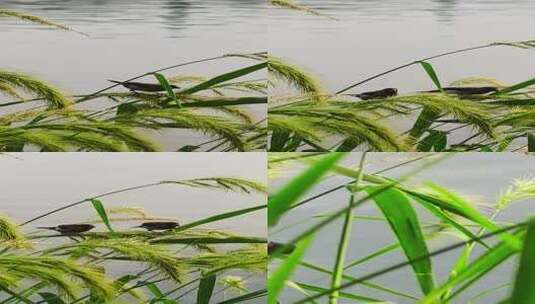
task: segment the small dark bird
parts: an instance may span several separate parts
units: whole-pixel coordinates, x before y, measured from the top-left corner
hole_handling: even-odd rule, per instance
[[[385,89],[373,91],[370,91],[357,94],[348,94],[351,96],[357,97],[363,100],[376,99],[383,99],[385,98],[397,96],[398,92],[399,91],[395,88],[385,88]]]
[[[145,222],[140,225],[135,227],[144,228],[150,231],[157,230],[165,230],[174,229],[178,227],[179,227],[179,223],[175,222]]]
[[[496,87],[488,86],[485,87],[445,87],[444,86],[443,91],[447,93],[456,94],[461,96],[478,95],[496,92],[500,90]],[[424,91],[433,93],[436,92],[441,92],[438,90],[433,90],[429,91]]]
[[[269,242],[268,245],[268,254],[271,254],[286,246],[287,246],[285,249],[278,253],[285,254],[290,254],[295,250],[295,246],[276,242]]]
[[[61,233],[62,234],[76,234],[86,232],[96,227],[90,224],[66,224],[64,225],[59,225],[55,227],[38,227],[38,229],[44,229],[53,230]]]
[[[140,91],[141,92],[158,92],[165,91],[165,89],[162,85],[158,84],[147,83],[135,82],[123,82],[112,80],[108,80],[111,82],[115,83],[120,84],[126,88],[134,92]],[[173,85],[169,85],[174,89],[179,89],[180,87]]]

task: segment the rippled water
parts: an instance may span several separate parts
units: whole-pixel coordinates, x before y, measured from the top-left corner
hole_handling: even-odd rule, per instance
[[[418,174],[416,179],[412,179],[408,184],[417,186],[426,181],[430,181],[459,193],[478,203],[485,214],[490,212],[489,207],[495,203],[500,191],[509,186],[514,179],[533,177],[534,157],[510,153],[466,153],[456,155]],[[325,214],[346,206],[348,199],[347,192],[339,190],[296,209],[292,211],[291,216],[285,216],[275,229],[270,230],[270,239],[282,241],[291,239],[318,220],[314,215]],[[351,261],[361,258],[395,242],[395,236],[384,222],[366,221],[354,221],[347,261]],[[326,227],[315,237],[314,242],[305,257],[306,261],[332,270],[341,231],[342,220]],[[513,259],[493,270],[491,274],[460,297],[453,303],[468,303],[468,299],[480,292],[501,284],[510,278],[514,267]],[[404,268],[371,281],[419,297],[420,292],[410,268]],[[412,158],[408,153],[372,153],[367,156],[366,172],[374,172],[394,165]],[[520,222],[535,214],[534,200],[526,200],[515,203],[500,213],[496,220],[506,222]],[[347,274],[357,277],[374,272],[404,260],[404,256],[397,253],[392,253],[378,258],[372,263],[363,264],[350,270]],[[442,282],[458,256],[459,250],[433,258],[433,265],[437,282]],[[318,272],[300,270],[294,280],[319,286],[329,286],[330,281],[329,277]],[[363,287],[355,287],[350,290],[356,294],[365,295],[399,304],[410,304],[415,302],[399,297],[394,297]],[[310,197],[344,183],[348,180],[336,177],[328,179],[306,196]],[[460,240],[454,236],[443,235],[438,239],[428,242],[430,250],[435,250]],[[374,204],[366,203],[355,210],[355,215],[368,216],[380,216]],[[507,295],[507,288],[479,300],[477,304],[495,303]],[[390,177],[401,176],[420,166],[414,163],[384,174]],[[285,302],[303,298],[302,294],[289,290],[284,297]],[[360,158],[359,153],[354,153],[345,160],[348,165],[357,165]],[[435,221],[427,212],[417,208],[422,221]],[[281,185],[288,176],[270,183],[275,188]],[[290,176],[300,170],[290,170]]]
[[[336,90],[397,65],[447,51],[499,41],[514,41],[535,39],[535,34],[532,29],[535,25],[535,2],[526,0],[507,1],[499,0],[478,0],[474,1],[448,0],[423,1],[419,0],[395,1],[362,0],[356,1],[326,0],[309,0],[300,2],[340,20],[334,21],[300,12],[277,8],[270,9],[271,20],[269,30],[271,52],[305,66],[311,71],[317,73],[330,89]],[[495,78],[507,83],[519,82],[535,76],[533,72],[535,51],[530,51],[500,47],[438,59],[432,62],[444,84],[462,78],[474,76],[483,76]],[[369,83],[360,90],[390,87],[397,87],[403,92],[434,88],[433,84],[418,66],[394,73]]]
[[[0,67],[32,74],[50,82],[71,94],[84,94],[93,92],[109,85],[108,79],[125,79],[166,66],[231,53],[247,53],[267,50],[265,2],[261,0],[206,0],[192,1],[170,0],[94,0],[90,1],[82,0],[60,1],[55,0],[23,1],[6,0],[0,2],[0,7],[43,16],[90,35],[86,37],[70,32],[53,30],[9,18],[1,18],[0,23],[0,41],[2,48],[0,55]],[[198,64],[165,72],[168,75],[189,75],[212,76],[250,64],[247,60],[231,58],[209,63]],[[168,134],[164,132],[163,141],[169,148],[176,148],[178,138],[190,140],[198,138],[198,134],[177,134],[176,130]],[[265,118],[265,105],[256,105],[245,107],[255,118]],[[100,107],[99,102],[91,102],[89,106]]]

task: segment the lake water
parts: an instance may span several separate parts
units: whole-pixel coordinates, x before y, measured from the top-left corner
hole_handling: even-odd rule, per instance
[[[481,211],[488,215],[500,192],[510,185],[515,178],[534,178],[535,158],[526,155],[507,153],[466,153],[453,156],[416,175],[406,184],[419,186],[425,181],[430,181],[459,193],[480,204]],[[283,217],[279,225],[270,230],[270,239],[281,241],[290,240],[318,219],[312,216],[330,212],[347,205],[349,195],[343,190],[339,190],[293,210],[288,216]],[[354,261],[396,241],[395,237],[387,225],[382,222],[356,220],[353,227],[346,261]],[[342,221],[338,221],[324,228],[316,237],[304,260],[329,269],[333,268]],[[453,303],[467,303],[470,298],[478,293],[501,284],[512,278],[514,266],[514,258],[496,269],[485,279],[470,289]],[[419,297],[421,293],[409,267],[402,269],[374,279],[373,282]],[[367,158],[366,172],[374,172],[394,165],[415,157],[412,153],[370,153]],[[496,218],[501,222],[520,222],[535,214],[535,207],[533,199],[513,203]],[[396,252],[379,257],[372,263],[368,263],[351,269],[347,274],[357,277],[376,271],[404,260],[404,256]],[[458,256],[459,250],[432,258],[437,283],[443,282],[452,264]],[[317,272],[300,270],[293,279],[297,281],[320,286],[330,286],[330,277]],[[348,289],[357,294],[366,295],[400,304],[408,304],[414,302],[400,297],[394,297],[363,287]],[[305,196],[310,197],[346,182],[349,180],[337,177],[329,177],[319,186]],[[431,252],[460,240],[450,235],[443,235],[428,243]],[[378,216],[379,214],[374,204],[368,202],[355,210],[356,215]],[[496,302],[507,295],[507,288],[474,302],[482,304]],[[416,163],[394,170],[388,171],[384,176],[397,177],[418,167],[422,163]],[[270,193],[300,170],[296,168],[270,183]],[[288,290],[283,298],[285,304],[303,298],[301,294]],[[360,153],[353,153],[345,159],[346,164],[357,165],[360,158]],[[434,221],[433,217],[423,210],[418,210],[422,221]]]
[[[327,87],[334,91],[392,67],[447,51],[499,41],[514,41],[535,39],[532,29],[535,24],[535,2],[526,0],[505,1],[501,0],[476,0],[472,1],[450,0],[430,0],[384,1],[372,0],[352,1],[330,0],[309,0],[300,2],[340,20],[335,21],[301,12],[277,8],[270,8],[269,49],[272,54],[302,65],[310,71],[318,74]],[[498,47],[439,59],[432,62],[443,84],[462,78],[474,76],[483,76],[495,78],[507,83],[515,83],[534,77],[535,50],[523,50]],[[370,82],[359,90],[377,89],[387,87],[397,87],[403,92],[434,88],[432,84],[420,67],[413,67]]]
[[[266,157],[264,153],[56,153],[19,153],[17,154],[0,154],[0,181],[2,188],[0,195],[0,213],[7,215],[19,223],[67,204],[98,194],[134,186],[166,180],[178,180],[207,177],[225,176],[249,179],[265,183],[266,173]],[[126,192],[100,199],[107,208],[128,207],[141,207],[153,216],[176,220],[183,224],[218,214],[267,203],[265,195],[206,190],[174,185],[165,185]],[[240,235],[260,237],[267,237],[266,218],[265,209],[249,214],[219,222],[208,224],[199,228],[219,229]],[[53,226],[64,223],[76,223],[98,219],[97,215],[90,204],[82,204],[26,225],[26,232],[36,232],[35,226]],[[256,273],[246,284],[252,291],[265,287],[265,275]],[[115,229],[122,230],[133,230],[141,221],[113,222]],[[119,276],[132,269],[120,267],[111,272]],[[250,274],[234,271],[230,273],[244,277]],[[105,227],[99,223],[95,231],[106,231]],[[221,299],[220,293],[214,298]]]
[[[88,34],[89,38],[70,32],[54,30],[8,18],[0,19],[0,41],[2,48],[0,55],[0,68],[19,71],[37,76],[57,86],[69,94],[84,94],[94,92],[109,85],[108,79],[127,79],[166,66],[231,53],[249,53],[267,50],[265,2],[261,0],[208,0],[192,1],[170,0],[97,0],[91,1],[81,0],[59,1],[55,0],[23,1],[6,0],[0,2],[0,8],[12,9],[46,17]],[[249,60],[231,58],[212,62],[202,63],[168,71],[166,75],[189,75],[212,76],[251,64]],[[180,142],[200,143],[205,138],[200,135],[174,131],[159,137],[167,150],[176,150]],[[255,119],[265,118],[265,104],[245,107]],[[103,105],[96,101],[87,106],[99,107]],[[256,73],[255,78],[262,78],[266,75]],[[156,80],[147,78],[151,83]]]
[[[527,0],[476,0],[472,1],[452,0],[417,0],[395,1],[364,0],[354,1],[332,0],[297,1],[322,13],[338,19],[338,21],[297,11],[278,8],[270,8],[269,45],[270,53],[299,65],[316,75],[329,92],[335,92],[374,75],[400,65],[441,53],[501,41],[518,41],[535,39],[535,34],[532,29],[535,25],[535,2]],[[504,47],[495,47],[441,58],[431,61],[443,85],[468,77],[484,77],[497,79],[506,85],[521,82],[534,77],[535,51]],[[423,90],[435,89],[434,85],[420,66],[415,65],[374,80],[348,91],[352,93],[395,87],[401,94]],[[394,129],[407,130],[413,123],[413,119],[390,119],[388,124]],[[467,127],[451,134],[452,144],[463,140],[471,134]],[[456,126],[448,125],[438,129],[449,130]],[[515,142],[513,146],[522,145]]]

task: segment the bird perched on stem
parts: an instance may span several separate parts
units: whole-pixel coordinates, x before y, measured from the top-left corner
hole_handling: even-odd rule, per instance
[[[111,82],[119,84],[123,86],[131,91],[136,92],[138,91],[143,92],[161,92],[166,90],[162,85],[158,84],[149,83],[133,82],[123,82],[112,80],[108,80]],[[175,85],[169,85],[174,89],[178,89],[181,88]]]
[[[159,230],[167,230],[174,229],[178,227],[179,227],[179,223],[175,222],[145,222],[140,225],[135,227],[140,228],[144,228],[150,231]]]
[[[66,235],[71,234],[77,234],[89,231],[94,228],[95,228],[95,226],[90,224],[67,224],[63,225],[59,225],[54,227],[36,227],[39,229],[44,229],[53,230],[61,233]]]
[[[385,98],[397,96],[398,92],[399,91],[395,88],[385,88],[385,89],[373,91],[370,91],[357,94],[347,94],[350,96],[356,97],[362,99],[362,100],[377,99],[383,99]]]

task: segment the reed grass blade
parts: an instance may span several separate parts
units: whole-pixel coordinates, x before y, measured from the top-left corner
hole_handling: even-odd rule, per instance
[[[197,298],[197,304],[209,304],[213,293],[216,281],[216,275],[209,275],[211,276],[204,277],[200,280],[198,289]]]
[[[535,219],[529,220],[529,222],[525,239],[524,240],[524,246],[522,251],[511,299],[511,304],[526,304],[535,303],[535,290],[534,286],[535,278]]]
[[[429,77],[433,82],[439,91],[440,89],[441,93],[443,91],[442,86],[436,73],[433,67],[430,63],[423,61],[421,61],[419,62]]]

